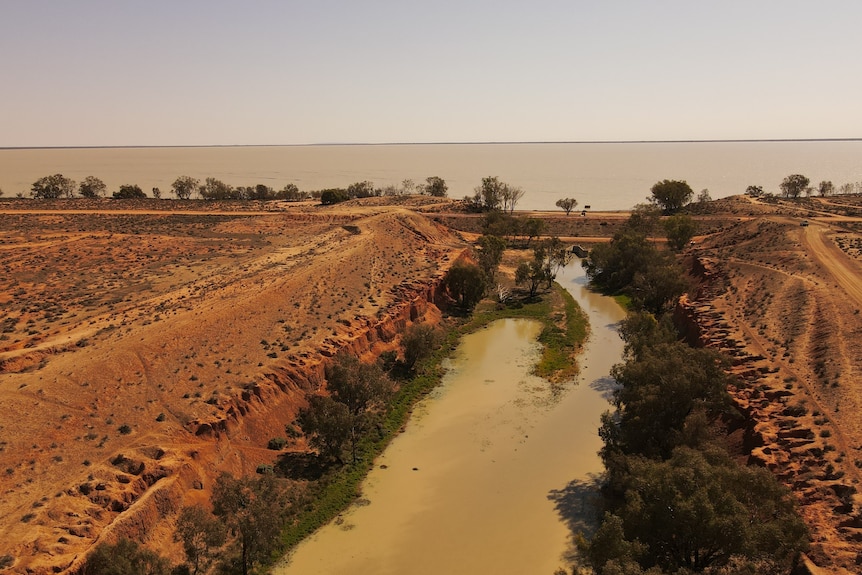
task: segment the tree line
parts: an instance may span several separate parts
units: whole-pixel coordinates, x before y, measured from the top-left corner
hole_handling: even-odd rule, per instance
[[[692,347],[681,341],[668,313],[687,285],[683,272],[670,255],[660,253],[643,235],[643,215],[635,213],[610,244],[595,249],[584,265],[592,283],[605,291],[630,294],[635,308],[620,325],[620,334],[625,343],[624,361],[611,369],[617,386],[613,393],[614,411],[605,412],[598,432],[604,444],[600,452],[606,471],[601,487],[600,522],[593,536],[579,539],[582,562],[599,575],[621,575],[786,573],[798,553],[807,547],[807,529],[797,514],[792,496],[766,469],[738,464],[721,442],[721,429],[737,426],[743,417],[732,406],[728,388],[744,384],[725,372],[730,360],[713,350]]]
[[[309,191],[302,191],[292,182],[277,190],[263,184],[251,186],[233,186],[215,178],[209,177],[202,180],[184,175],[178,177],[171,185],[171,192],[176,199],[187,200],[196,197],[206,200],[273,200],[296,201],[315,199],[325,204],[335,203],[349,199],[377,196],[397,196],[415,194],[446,197],[448,187],[444,179],[434,176],[428,177],[424,184],[417,184],[408,179],[401,182],[400,186],[375,187],[371,181],[356,182],[345,188],[337,188]],[[40,178],[32,184],[30,194],[33,199],[88,198],[106,197],[108,193],[107,185],[96,176],[88,176],[79,183],[61,174],[54,174]],[[116,199],[147,198],[147,194],[136,184],[123,184],[110,195]],[[159,200],[162,196],[162,191],[156,187],[151,190],[152,197]]]

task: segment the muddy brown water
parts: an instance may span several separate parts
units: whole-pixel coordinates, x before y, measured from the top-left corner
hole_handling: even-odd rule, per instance
[[[282,575],[494,573],[498,575],[548,574],[570,563],[573,530],[588,528],[588,500],[595,495],[593,480],[603,471],[597,452],[601,445],[597,432],[601,413],[608,409],[609,367],[620,360],[623,347],[615,329],[624,312],[611,299],[589,292],[578,261],[559,274],[558,281],[567,288],[589,315],[592,331],[576,381],[555,387],[529,373],[538,356],[538,323],[526,320],[502,320],[464,338],[449,363],[449,371],[441,386],[417,406],[406,428],[381,455],[363,485],[361,498],[337,519],[300,544],[273,572]]]

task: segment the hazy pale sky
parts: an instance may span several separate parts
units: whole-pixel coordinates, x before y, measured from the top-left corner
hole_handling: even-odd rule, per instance
[[[501,0],[243,0],[0,0],[0,146],[202,145],[385,142],[548,141],[799,138],[862,138],[862,32],[862,1],[769,0],[515,1]]]

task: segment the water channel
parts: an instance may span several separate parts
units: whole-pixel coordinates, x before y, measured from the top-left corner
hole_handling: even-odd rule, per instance
[[[444,383],[418,405],[404,433],[397,437],[380,457],[362,487],[362,498],[340,517],[303,542],[273,572],[280,575],[348,574],[401,575],[494,573],[498,575],[549,574],[566,565],[572,549],[572,526],[582,520],[591,480],[601,471],[597,430],[601,413],[608,408],[609,370],[621,358],[622,346],[615,327],[624,314],[613,300],[590,292],[578,260],[559,273],[558,279],[588,314],[592,333],[582,359],[578,380],[560,388],[529,374],[538,356],[538,323],[526,320],[503,320],[465,338],[452,357]]]

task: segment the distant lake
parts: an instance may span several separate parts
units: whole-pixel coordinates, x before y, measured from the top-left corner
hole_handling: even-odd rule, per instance
[[[21,192],[28,196],[32,183],[44,175],[59,173],[78,181],[91,174],[104,180],[110,193],[123,184],[137,184],[146,192],[157,186],[167,198],[173,181],[182,174],[198,178],[214,177],[235,186],[263,184],[279,189],[290,182],[307,191],[335,187],[346,187],[353,182],[369,180],[379,187],[399,184],[407,178],[419,183],[429,176],[439,176],[447,182],[451,198],[469,196],[484,176],[495,176],[526,191],[517,209],[555,209],[554,202],[561,197],[572,197],[595,210],[623,210],[643,201],[656,180],[685,179],[696,192],[708,189],[713,199],[743,193],[748,185],[760,185],[768,192],[776,192],[785,175],[803,173],[815,185],[822,180],[830,180],[836,185],[862,181],[862,141],[792,141],[784,142],[615,143],[348,145],[228,147],[16,149],[0,149],[0,187],[7,198]]]

